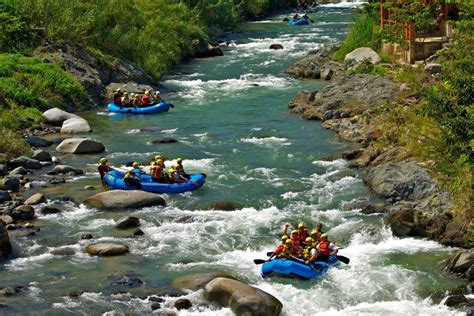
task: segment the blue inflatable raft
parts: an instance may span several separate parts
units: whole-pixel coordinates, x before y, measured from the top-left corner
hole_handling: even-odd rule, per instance
[[[183,193],[188,191],[192,191],[200,188],[205,182],[205,174],[195,174],[191,175],[189,181],[181,183],[173,183],[175,184],[153,182],[150,175],[142,174],[141,177],[141,186],[140,190],[148,192],[157,193]],[[128,190],[136,190],[137,188],[133,186],[129,186],[124,183],[123,179],[124,173],[118,170],[112,170],[105,175],[104,180],[108,186],[115,189]]]
[[[108,106],[108,110],[109,112],[118,113],[141,114],[153,114],[165,112],[169,110],[171,106],[172,105],[168,102],[161,102],[161,103],[153,105],[146,107],[123,107],[121,108],[117,106],[113,103],[109,103]]]
[[[288,25],[305,25],[309,24],[309,19],[301,18],[300,18],[296,20],[292,19],[289,20]]]
[[[262,265],[261,272],[264,277],[275,275],[287,277],[294,277],[302,279],[311,279],[318,278],[322,276],[327,272],[330,267],[338,265],[339,261],[335,255],[330,256],[328,262],[317,262],[311,266],[293,260],[279,259],[275,259],[271,261],[266,262]]]

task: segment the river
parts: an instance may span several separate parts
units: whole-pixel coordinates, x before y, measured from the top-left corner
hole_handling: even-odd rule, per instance
[[[224,49],[225,56],[210,59],[194,60],[177,67],[162,83],[173,92],[165,96],[177,106],[164,115],[138,116],[109,115],[102,111],[83,114],[95,129],[92,137],[104,143],[107,149],[106,155],[113,164],[120,165],[132,159],[146,162],[158,152],[169,158],[183,157],[187,172],[205,172],[208,180],[203,188],[195,192],[165,197],[169,206],[147,208],[132,212],[101,212],[82,205],[66,204],[61,214],[39,215],[35,225],[42,229],[36,237],[13,238],[17,258],[7,262],[0,272],[0,278],[4,284],[29,284],[29,291],[5,300],[11,314],[145,314],[151,312],[149,300],[115,292],[154,293],[159,289],[168,289],[175,278],[191,273],[217,271],[229,273],[276,296],[283,304],[283,315],[445,315],[462,313],[433,302],[432,293],[436,290],[440,293],[459,286],[458,281],[441,274],[437,264],[453,251],[430,240],[393,237],[390,230],[384,227],[381,215],[362,215],[356,205],[373,197],[364,186],[359,171],[349,168],[344,160],[327,159],[353,147],[314,121],[305,121],[300,116],[289,114],[287,104],[299,90],[320,88],[325,82],[296,80],[285,76],[283,70],[310,51],[321,45],[343,39],[353,20],[347,4],[326,6],[310,16],[316,23],[301,27],[290,27],[281,21],[286,15],[277,15],[262,21],[246,23],[228,38],[230,45]],[[278,278],[262,279],[253,259],[263,257],[278,244],[285,222],[296,226],[300,221],[312,228],[320,221],[331,238],[344,247],[339,253],[350,258],[352,263],[331,270],[323,280],[303,281]],[[99,241],[112,241],[130,245],[131,253],[125,256],[108,258],[91,257],[82,251],[90,241],[78,239],[85,232],[97,236]],[[56,188],[45,190],[48,197],[70,196],[80,202],[95,192],[83,189],[87,184],[100,188],[98,176],[94,173],[88,173]],[[182,315],[232,315],[231,310],[204,303],[199,290],[185,296],[195,304],[189,311],[181,311]],[[119,231],[113,225],[126,214],[141,218],[144,236],[130,237],[132,231]],[[68,164],[79,167],[95,166],[98,155],[60,157]],[[217,200],[232,201],[239,209],[230,212],[205,210],[208,204]],[[174,137],[179,143],[153,144],[153,139]],[[124,273],[132,276],[131,287],[119,283]],[[171,311],[175,298],[165,296],[164,308]],[[73,255],[53,255],[54,250],[69,248]],[[267,49],[273,43],[283,44],[284,50]],[[141,128],[155,127],[156,132],[141,132]],[[69,297],[71,291],[79,291],[80,297]],[[133,282],[138,277],[143,283]]]

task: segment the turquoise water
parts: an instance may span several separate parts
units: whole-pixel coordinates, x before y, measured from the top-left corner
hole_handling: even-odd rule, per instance
[[[234,34],[229,35],[225,56],[188,62],[175,69],[162,83],[173,92],[164,96],[177,106],[165,115],[139,116],[110,115],[103,110],[83,114],[95,129],[92,137],[104,143],[107,149],[106,155],[114,165],[122,165],[130,160],[149,161],[157,152],[171,159],[182,156],[187,172],[204,172],[208,175],[206,185],[198,191],[175,196],[165,196],[169,206],[148,208],[129,212],[102,212],[80,205],[68,204],[61,214],[41,216],[34,224],[42,229],[35,238],[13,237],[17,258],[7,263],[0,272],[2,283],[28,283],[31,289],[20,295],[3,299],[11,313],[24,314],[143,314],[150,313],[151,302],[145,299],[147,295],[166,291],[176,277],[195,272],[220,271],[230,273],[274,295],[283,302],[285,315],[347,314],[421,314],[444,315],[458,312],[432,303],[429,295],[436,289],[448,289],[458,286],[457,282],[440,274],[436,264],[447,257],[451,250],[431,241],[409,238],[397,239],[383,226],[381,217],[360,214],[355,203],[372,198],[362,182],[359,172],[348,168],[344,160],[326,159],[354,146],[321,127],[318,122],[304,120],[288,112],[287,103],[302,89],[316,89],[325,83],[318,81],[303,81],[286,77],[282,71],[311,49],[343,38],[352,22],[350,9],[335,6],[324,8],[310,17],[316,22],[306,27],[290,27],[281,21],[285,15],[275,16],[263,21],[245,24]],[[321,221],[332,238],[345,247],[340,254],[351,258],[351,264],[332,270],[324,280],[304,282],[284,279],[262,279],[252,259],[261,258],[275,246],[285,223],[296,224],[303,221],[311,228]],[[91,233],[102,241],[122,242],[130,246],[131,254],[122,257],[96,258],[82,253],[89,241],[77,241],[83,233]],[[80,201],[96,192],[84,190],[84,186],[91,184],[100,189],[96,173],[89,173],[45,192],[50,197],[70,196]],[[186,295],[195,305],[190,311],[180,311],[184,315],[231,315],[230,310],[204,303],[199,290]],[[115,222],[126,214],[141,218],[144,237],[130,237],[132,231],[120,231],[114,228]],[[59,157],[66,163],[79,167],[95,167],[99,155],[69,156]],[[134,288],[112,285],[123,273],[132,273],[145,282]],[[235,212],[205,210],[215,200],[231,201],[239,207]],[[170,144],[153,144],[152,140],[170,136],[180,142]],[[172,308],[175,298],[165,296],[164,308],[178,312]],[[74,255],[54,255],[54,250],[70,248]],[[275,42],[286,48],[275,52],[267,48]],[[78,297],[68,297],[71,291],[85,291]],[[144,132],[139,129],[155,127],[158,132]],[[138,295],[115,294],[119,291],[127,291]]]

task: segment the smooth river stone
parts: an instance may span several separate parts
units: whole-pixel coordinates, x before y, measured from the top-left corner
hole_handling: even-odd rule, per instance
[[[114,256],[121,255],[125,254],[129,252],[129,250],[128,246],[122,244],[112,243],[95,243],[97,244],[92,244],[86,247],[86,252],[91,255],[102,256]]]
[[[135,209],[153,206],[165,206],[166,204],[165,200],[159,195],[139,190],[110,190],[112,191],[102,192],[88,198],[84,202],[85,204],[99,209],[106,210],[129,209]]]

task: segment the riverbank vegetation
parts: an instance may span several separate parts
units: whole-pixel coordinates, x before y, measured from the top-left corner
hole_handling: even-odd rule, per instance
[[[389,104],[375,117],[375,123],[384,135],[374,143],[381,148],[395,145],[405,148],[419,161],[429,168],[440,182],[453,194],[455,201],[455,216],[469,232],[470,243],[474,243],[473,213],[474,163],[474,58],[472,54],[474,47],[474,8],[468,4],[459,2],[460,14],[455,26],[455,41],[434,60],[441,65],[441,74],[434,76],[425,71],[423,67],[404,66],[395,64],[385,66],[362,64],[353,71],[381,75],[387,75],[407,85],[409,90],[404,92],[399,102]],[[379,26],[378,15],[373,13],[380,11],[380,3],[373,3],[371,7],[365,10],[362,17],[357,18],[354,27],[341,47],[333,57],[340,61],[347,52],[358,47],[370,47],[378,51],[378,43],[400,41],[399,30],[394,27],[382,32]],[[429,29],[433,24],[433,19],[424,12],[432,9],[428,7],[422,12],[406,10],[398,12],[402,20],[414,23],[421,29]]]
[[[191,53],[197,40],[209,40],[207,35],[208,27],[229,28],[248,18],[256,18],[272,10],[296,4],[296,0],[213,0],[209,1],[193,0],[172,1],[162,0],[143,0],[65,1],[47,0],[43,1],[31,0],[0,0],[0,114],[4,119],[0,120],[0,130],[4,136],[0,147],[0,151],[14,156],[26,148],[20,137],[15,136],[15,131],[29,121],[24,119],[24,113],[36,113],[29,108],[41,110],[52,107],[63,107],[67,105],[80,110],[85,91],[80,82],[61,69],[61,64],[54,65],[52,61],[35,59],[33,54],[39,46],[51,44],[71,44],[86,47],[97,56],[109,62],[113,62],[115,58],[122,58],[132,61],[154,77],[159,78]],[[31,121],[38,121],[41,117],[35,116]]]

